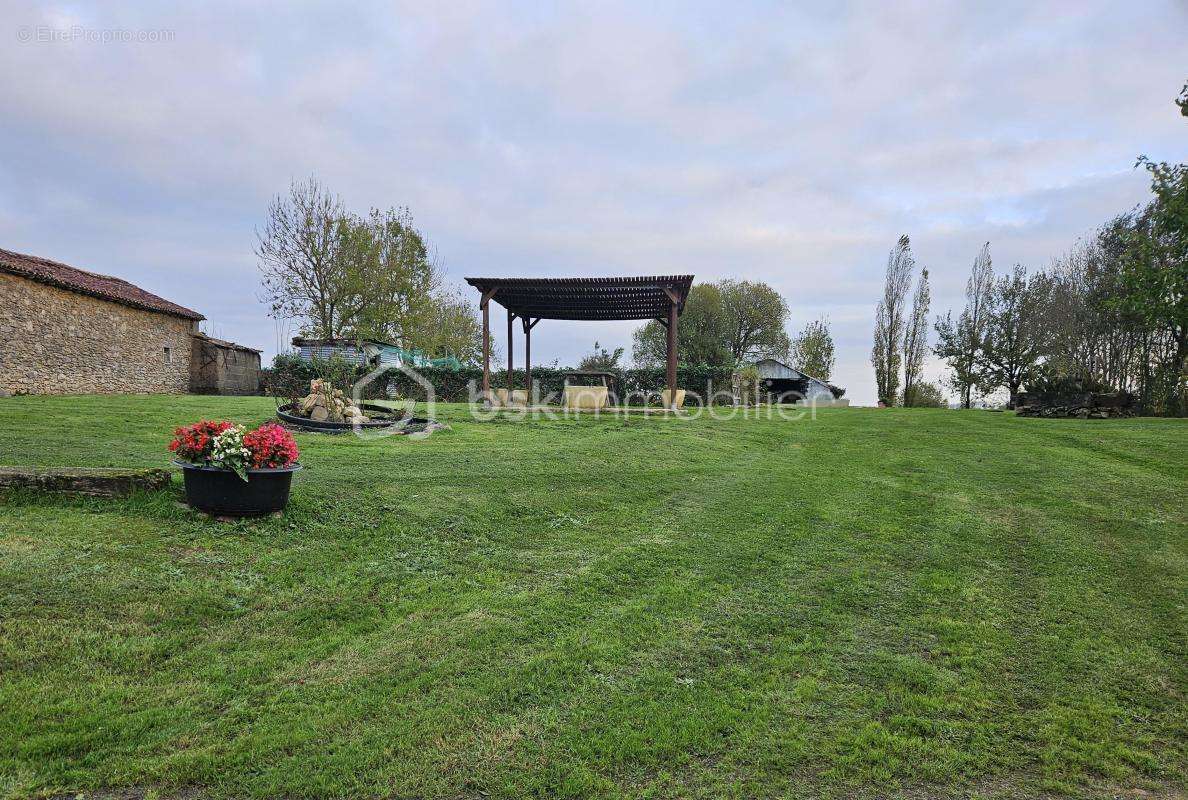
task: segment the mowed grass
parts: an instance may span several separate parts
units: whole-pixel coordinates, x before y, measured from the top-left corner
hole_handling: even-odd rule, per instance
[[[827,410],[813,420],[620,418],[476,422],[456,407],[438,409],[453,428],[425,439],[298,436],[304,464],[284,518],[217,524],[180,506],[181,489],[114,502],[0,494],[0,797],[98,791],[99,796],[326,797],[872,797],[1181,795],[1188,758],[1188,423],[1174,420],[1087,421],[1018,419],[1009,414],[915,410]],[[163,466],[172,427],[207,416],[257,424],[272,415],[270,399],[190,397],[20,397],[0,400],[0,464]]]

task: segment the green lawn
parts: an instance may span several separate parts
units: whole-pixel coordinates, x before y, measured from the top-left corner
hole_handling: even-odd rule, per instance
[[[306,435],[291,508],[282,519],[213,523],[179,505],[180,489],[117,502],[0,495],[0,797],[131,788],[102,796],[331,797],[789,797],[1086,795],[1179,796],[1188,784],[1188,422],[1172,420],[1093,421],[1017,419],[1009,414],[915,410],[828,410],[814,421],[626,419],[474,422],[456,406],[438,410],[453,428],[420,441]],[[162,466],[172,426],[207,416],[258,424],[272,414],[266,398],[16,398],[0,399],[0,464]]]

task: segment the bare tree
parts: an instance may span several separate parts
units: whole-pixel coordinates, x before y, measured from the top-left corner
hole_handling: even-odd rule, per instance
[[[902,235],[888,257],[883,298],[879,302],[876,313],[876,326],[871,359],[876,373],[878,399],[888,406],[894,405],[898,391],[901,360],[901,346],[904,333],[904,308],[915,264],[911,251],[909,236]]]
[[[1151,323],[1150,318],[1138,313],[1126,299],[1131,291],[1127,279],[1127,259],[1132,257],[1135,241],[1149,235],[1144,213],[1121,215],[1102,227],[1092,239],[1077,244],[1068,253],[1056,259],[1050,272],[1042,277],[1046,284],[1044,316],[1047,344],[1043,370],[1047,375],[1076,377],[1104,387],[1137,393],[1142,407],[1150,413],[1170,413],[1181,364],[1174,331]]]
[[[983,377],[979,370],[979,354],[982,348],[986,329],[990,292],[994,278],[988,241],[976,257],[966,288],[966,306],[955,324],[950,313],[936,322],[935,328],[938,334],[938,342],[934,352],[939,356],[946,359],[953,373],[951,384],[960,395],[963,408],[971,408],[974,390],[981,384]]]
[[[929,274],[927,268],[923,268],[913,297],[912,308],[905,335],[904,348],[904,384],[903,397],[905,406],[913,406],[917,404],[916,389],[922,375],[923,362],[928,350],[928,318],[930,306],[930,297]]]
[[[262,299],[267,303],[274,318],[299,320],[306,332],[322,337],[338,337],[355,314],[354,301],[358,293],[350,272],[343,269],[341,263],[344,245],[342,222],[345,217],[341,200],[312,177],[304,181],[293,181],[287,196],[276,196],[269,205],[268,218],[263,231],[257,231],[258,245],[256,250],[264,291]]]

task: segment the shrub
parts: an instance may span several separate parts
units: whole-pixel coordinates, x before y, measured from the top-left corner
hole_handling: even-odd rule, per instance
[[[739,395],[744,405],[749,405],[752,401],[757,402],[759,395],[759,390],[761,377],[758,369],[754,366],[747,366],[742,368],[737,371]]]
[[[265,388],[267,394],[283,400],[294,401],[308,394],[312,379],[319,379],[334,388],[341,389],[345,394],[349,394],[358,377],[367,373],[368,368],[363,368],[336,355],[328,359],[315,358],[311,361],[294,354],[279,354],[274,357],[272,366],[265,374]]]
[[[939,386],[933,383],[925,382],[918,382],[912,386],[911,390],[905,393],[902,399],[902,405],[912,407],[947,408],[948,404],[947,400]]]

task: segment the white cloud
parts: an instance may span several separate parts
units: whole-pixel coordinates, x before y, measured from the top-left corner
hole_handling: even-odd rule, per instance
[[[858,402],[874,400],[868,340],[886,252],[900,232],[910,233],[919,259],[932,270],[937,311],[956,303],[980,242],[990,240],[997,264],[1043,265],[1081,234],[1145,197],[1145,179],[1130,168],[1137,153],[1183,159],[1183,123],[1169,102],[1184,80],[1182,52],[1188,16],[1177,3],[1067,3],[961,7],[930,3],[782,8],[765,4],[705,5],[558,7],[472,3],[346,11],[316,7],[163,7],[151,4],[81,4],[45,11],[33,4],[4,4],[7,44],[0,48],[0,244],[127,277],[206,313],[229,337],[271,349],[277,336],[256,298],[252,245],[268,199],[294,178],[316,173],[355,206],[409,204],[455,280],[466,274],[579,274],[693,272],[705,280],[733,275],[766,280],[785,294],[794,309],[792,327],[828,313],[839,344],[838,380]],[[169,43],[15,42],[23,25],[173,30]],[[552,323],[556,330],[538,358],[571,362],[594,341],[629,345],[631,327]]]

